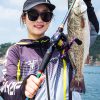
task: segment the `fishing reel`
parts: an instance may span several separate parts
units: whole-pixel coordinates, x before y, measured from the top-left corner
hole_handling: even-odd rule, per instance
[[[67,37],[67,33],[66,36],[63,32],[63,28],[61,27],[59,27],[55,34],[51,37],[50,42],[50,46],[53,46],[59,50],[61,50],[66,49],[64,48],[70,49],[70,48],[75,41],[77,44],[77,45],[81,45],[82,43],[82,41],[77,38],[74,38],[69,44]]]

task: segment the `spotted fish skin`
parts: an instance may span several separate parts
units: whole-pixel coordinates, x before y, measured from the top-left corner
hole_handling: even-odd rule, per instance
[[[79,45],[75,43],[72,45],[68,53],[72,66],[75,72],[71,83],[71,91],[75,90],[79,92],[85,92],[85,87],[83,74],[83,70],[82,70],[84,66],[88,53],[89,54],[90,38],[90,26],[87,13],[87,7],[83,0],[76,0],[76,1],[69,16],[68,21],[67,28],[68,32],[67,36],[69,44],[74,38],[77,38],[82,41],[82,45]]]

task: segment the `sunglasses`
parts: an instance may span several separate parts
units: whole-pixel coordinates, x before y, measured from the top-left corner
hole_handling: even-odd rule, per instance
[[[41,19],[45,22],[47,22],[51,21],[52,17],[53,17],[53,13],[51,12],[46,11],[42,12],[38,12],[37,10],[33,9],[31,10],[30,10],[27,12],[29,20],[32,21],[36,21],[40,15]]]

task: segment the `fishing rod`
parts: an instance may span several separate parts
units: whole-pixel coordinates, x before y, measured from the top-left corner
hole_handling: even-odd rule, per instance
[[[39,69],[36,77],[39,78],[40,78],[42,74],[46,68],[49,62],[54,51],[57,46],[59,41],[62,40],[66,40],[67,43],[67,41],[67,39],[63,32],[64,26],[72,9],[74,5],[76,0],[74,0],[74,1],[70,7],[64,18],[64,19],[61,24],[58,28],[55,34],[51,37],[50,42],[50,46],[47,50],[47,51],[44,56],[42,62],[40,66],[41,66]],[[72,45],[69,45],[67,44],[66,47],[68,46],[68,48]],[[25,100],[30,100],[30,98],[26,98]],[[50,100],[50,98],[48,95],[48,100]],[[72,42],[73,43],[75,40]],[[48,88],[47,90],[49,90]]]
[[[42,62],[40,66],[41,66],[38,72],[37,77],[39,78],[41,76],[45,69],[47,65],[48,64],[54,50],[61,38],[62,40],[63,38],[67,40],[66,36],[64,35],[63,30],[65,24],[71,11],[73,7],[73,5],[74,5],[76,0],[74,0],[74,1],[68,11],[66,15],[65,16],[64,21],[63,19],[62,23],[58,28],[55,34],[51,37],[50,42],[51,45],[50,46],[47,50],[47,51],[44,56]],[[78,39],[77,38],[73,39],[73,40],[69,46],[70,46],[74,43],[72,42],[76,42],[79,46],[81,43],[82,42]],[[67,44],[66,46],[68,46]]]
[[[50,45],[51,44],[49,48],[44,56],[44,58],[43,58],[41,66],[38,72],[37,77],[39,78],[44,71],[48,63],[49,59],[50,59],[55,48],[60,39],[63,38],[67,40],[67,39],[63,32],[64,26],[72,9],[74,5],[76,0],[75,0],[71,3],[73,4],[70,6],[68,11],[65,16],[63,21],[62,22],[62,23],[58,28],[55,34],[51,37],[50,41]],[[79,45],[81,45],[82,42],[78,39],[76,38],[74,39],[73,39],[70,45],[71,46],[74,41]],[[68,45],[67,44],[67,46],[68,46]]]

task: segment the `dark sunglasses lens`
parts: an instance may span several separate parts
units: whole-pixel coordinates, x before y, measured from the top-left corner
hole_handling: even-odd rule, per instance
[[[33,11],[28,11],[28,17],[30,21],[36,21],[37,20],[39,15],[37,11],[35,10],[31,10]]]
[[[41,19],[45,22],[49,22],[52,18],[53,14],[52,12],[43,12],[39,13],[37,10],[33,9],[27,12],[28,13],[28,17],[30,21],[36,21],[38,18],[40,14]]]
[[[48,22],[52,19],[53,13],[51,12],[43,12],[42,14],[41,12],[41,17],[44,22]]]

